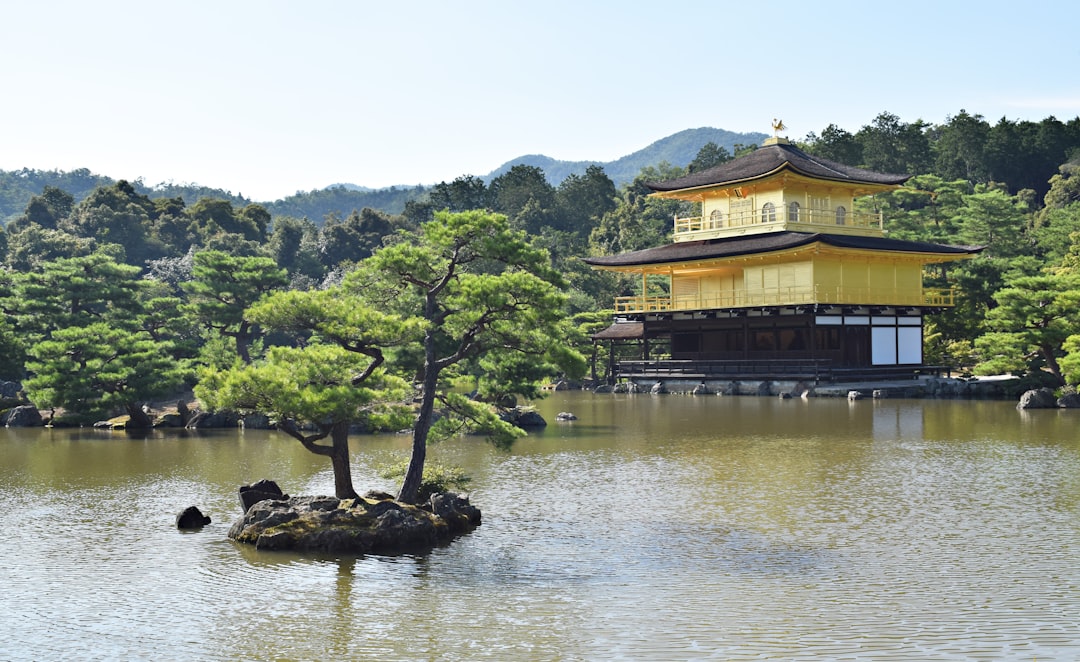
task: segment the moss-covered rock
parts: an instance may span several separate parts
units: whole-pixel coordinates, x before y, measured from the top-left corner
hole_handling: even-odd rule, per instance
[[[424,508],[389,500],[363,498],[343,500],[327,496],[292,497],[281,500],[265,500],[252,505],[243,517],[235,522],[229,532],[229,537],[239,542],[253,545],[259,550],[280,550],[359,554],[369,553],[394,554],[427,550],[456,535],[472,529],[480,523],[480,511],[469,504],[467,498],[456,495],[438,495],[438,510],[433,513],[431,504]]]

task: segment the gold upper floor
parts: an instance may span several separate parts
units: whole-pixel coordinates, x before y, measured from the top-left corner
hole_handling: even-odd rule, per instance
[[[738,186],[656,194],[698,203],[701,215],[674,218],[674,242],[690,241],[783,231],[812,232],[865,236],[884,236],[882,213],[855,211],[855,200],[868,187],[821,181],[790,172],[784,172],[772,177]]]
[[[940,255],[909,253],[884,253],[875,251],[833,247],[815,243],[794,249],[760,254],[749,254],[693,262],[629,265],[616,269],[636,279],[636,295],[618,297],[615,302],[616,313],[638,313],[815,304],[842,305],[883,305],[913,307],[950,307],[956,304],[953,289],[926,288],[923,282],[923,269],[927,264],[969,257],[962,254]]]
[[[883,220],[881,212],[869,213],[852,212],[842,204],[833,209],[826,206],[816,207],[805,207],[793,200],[781,208],[768,201],[760,208],[750,207],[727,212],[714,208],[708,216],[680,217],[676,216],[674,220],[674,242],[781,231],[812,232],[827,232],[835,234],[883,235]]]

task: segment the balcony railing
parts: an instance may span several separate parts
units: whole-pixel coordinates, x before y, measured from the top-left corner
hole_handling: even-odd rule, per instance
[[[721,218],[701,217],[674,218],[674,230],[676,235],[755,226],[767,228],[794,225],[816,226],[827,226],[831,229],[844,228],[875,229],[880,231],[883,227],[883,218],[881,213],[865,213],[848,211],[839,215],[836,209],[801,208],[797,213],[791,214],[789,208],[778,208],[770,211],[761,209],[725,214]]]
[[[636,296],[616,297],[615,304],[615,313],[637,313],[709,310],[732,308],[812,304],[919,306],[950,307],[956,303],[954,289],[923,289],[916,291],[885,288],[817,287],[795,286],[768,289],[733,291],[704,296]]]

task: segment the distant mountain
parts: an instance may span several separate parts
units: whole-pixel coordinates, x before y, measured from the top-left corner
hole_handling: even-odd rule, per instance
[[[654,166],[664,161],[676,166],[685,167],[694,159],[705,144],[712,142],[734,154],[736,144],[758,145],[769,135],[762,133],[739,133],[707,127],[685,130],[661,139],[638,151],[610,162],[588,161],[562,161],[543,155],[528,155],[519,157],[507,162],[483,178],[487,182],[503,174],[516,165],[525,165],[537,167],[543,170],[549,182],[556,186],[571,174],[582,175],[590,165],[600,165],[618,188],[630,182],[646,167]]]
[[[343,188],[350,191],[367,192],[372,192],[378,189],[347,183],[336,183],[325,187],[326,189]]]
[[[557,186],[571,174],[583,175],[589,166],[596,165],[602,166],[610,178],[611,173],[607,171],[608,164],[600,161],[567,161],[559,160],[543,155],[526,155],[515,158],[480,178],[489,184],[494,179],[509,171],[513,166],[524,165],[538,168],[544,172],[547,180],[552,186]],[[620,185],[616,181],[616,186]]]
[[[114,185],[117,181],[107,176],[95,174],[85,168],[68,171],[53,170],[49,171],[24,168],[19,170],[9,171],[0,170],[0,223],[4,224],[24,213],[31,198],[36,195],[40,195],[46,186],[52,186],[71,194],[76,202],[83,201],[95,188]],[[169,198],[180,197],[189,205],[205,197],[229,200],[235,207],[243,207],[252,201],[227,191],[194,184],[161,183],[155,186],[147,186],[141,178],[128,182],[140,193],[152,198]]]
[[[571,174],[583,174],[590,165],[600,165],[618,187],[632,181],[644,167],[655,166],[663,162],[682,167],[688,165],[706,143],[712,142],[734,154],[736,144],[759,144],[768,134],[758,133],[737,133],[719,129],[705,127],[685,130],[659,140],[642,149],[613,161],[565,161],[542,155],[527,155],[512,159],[482,178],[486,183],[520,164],[540,168],[554,187]],[[392,214],[401,214],[407,201],[422,197],[430,187],[410,185],[374,189],[349,183],[338,183],[324,188],[295,194],[277,201],[261,203],[275,216],[284,215],[309,218],[319,224],[330,213],[344,218],[352,211],[368,207]],[[40,194],[45,185],[54,186],[70,192],[78,202],[98,186],[114,184],[115,180],[83,169],[67,172],[23,169],[18,171],[0,171],[0,223],[4,223],[23,212],[32,196]],[[202,197],[226,199],[238,207],[250,204],[250,200],[223,190],[192,184],[165,183],[150,187],[140,180],[132,182],[138,191],[152,197],[182,197],[189,206]]]

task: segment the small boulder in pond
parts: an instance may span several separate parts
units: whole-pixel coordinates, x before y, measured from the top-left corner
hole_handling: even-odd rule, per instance
[[[20,405],[10,410],[4,421],[7,427],[38,427],[44,425],[44,421],[38,409],[32,405]]]
[[[211,518],[204,515],[196,506],[189,506],[176,516],[176,525],[178,529],[187,530],[199,529],[211,523]]]
[[[546,420],[537,412],[532,408],[518,406],[500,411],[500,418],[520,428],[538,428],[547,426]]]
[[[1022,394],[1017,405],[1018,410],[1019,409],[1058,408],[1057,399],[1052,389],[1044,387],[1044,388],[1028,390]]]

